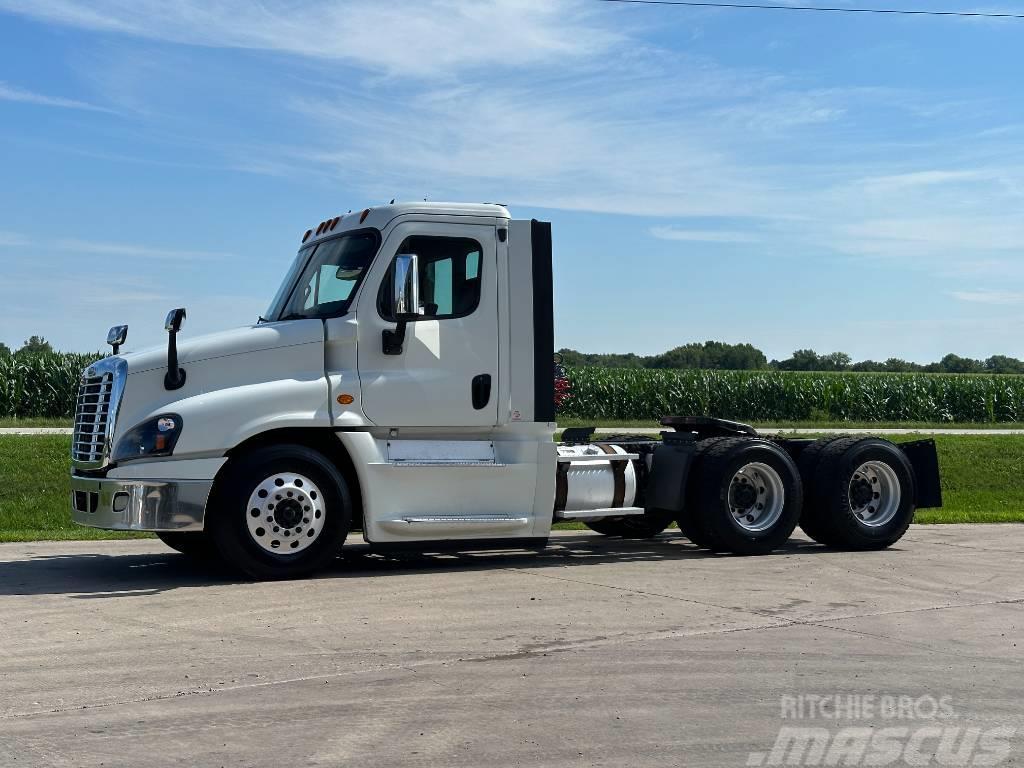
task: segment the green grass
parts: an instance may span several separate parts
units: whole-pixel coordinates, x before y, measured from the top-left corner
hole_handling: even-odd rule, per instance
[[[0,436],[0,541],[118,538],[136,537],[144,534],[117,533],[78,526],[71,522],[69,506],[69,436]],[[1010,436],[967,435],[935,437],[939,455],[945,506],[940,509],[919,511],[916,521],[923,523],[1024,522],[1024,437]],[[582,527],[581,523],[567,523],[556,526],[561,529]]]
[[[59,435],[29,436],[6,436],[0,437],[0,541],[21,541],[79,539],[132,538],[146,535],[99,530],[76,525],[71,521],[69,466],[70,437]]]
[[[0,417],[0,428],[26,428],[47,427],[70,428],[73,426],[73,420],[69,418],[59,417],[34,417],[30,418]]]

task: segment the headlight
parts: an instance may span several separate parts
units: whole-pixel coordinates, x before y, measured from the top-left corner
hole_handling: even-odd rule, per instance
[[[176,414],[163,414],[131,428],[118,442],[111,459],[116,462],[125,462],[137,459],[171,455],[182,430],[182,418]]]

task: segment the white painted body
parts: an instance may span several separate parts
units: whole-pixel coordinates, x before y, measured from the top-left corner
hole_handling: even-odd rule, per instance
[[[266,322],[198,338],[179,335],[179,360],[188,377],[182,389],[166,390],[163,383],[167,359],[164,347],[120,356],[127,362],[127,377],[110,445],[114,445],[131,428],[162,413],[177,413],[184,426],[172,456],[115,465],[105,473],[107,478],[159,482],[216,480],[231,455],[249,440],[322,431],[333,433],[349,458],[358,483],[364,536],[373,543],[450,539],[547,537],[552,520],[558,450],[552,440],[555,422],[535,420],[534,285],[530,221],[512,221],[503,206],[419,203],[387,206],[345,216],[306,242],[304,248],[353,229],[374,228],[380,232],[380,247],[345,314],[336,317]],[[448,319],[421,318],[409,324],[402,355],[385,355],[381,332],[396,328],[378,312],[378,294],[387,288],[388,270],[401,244],[411,235],[469,237],[481,244],[480,302],[470,316]],[[612,492],[611,461],[573,462],[569,470],[571,502],[565,511],[622,514],[624,510],[608,510]],[[491,392],[486,407],[473,408],[469,382],[481,373],[491,376]],[[637,477],[627,465],[625,507],[636,498]]]

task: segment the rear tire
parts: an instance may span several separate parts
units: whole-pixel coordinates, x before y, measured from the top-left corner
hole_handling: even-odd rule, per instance
[[[846,438],[832,443],[824,449],[814,475],[814,495],[811,500],[812,528],[820,534],[814,539],[829,546],[852,550],[883,549],[898,541],[905,533],[913,519],[916,510],[913,471],[908,459],[898,447],[889,441],[876,438]]]
[[[741,555],[767,554],[786,542],[797,525],[802,505],[802,490],[798,471],[788,454],[772,442],[758,438],[720,438],[701,448],[696,457],[689,482],[688,500],[681,529],[696,543],[714,551],[723,551]]]
[[[849,439],[847,435],[836,435],[818,439],[805,448],[798,456],[797,463],[802,482],[805,502],[799,523],[800,528],[808,537],[817,542],[824,543],[823,538],[828,535],[816,514],[815,505],[812,503],[815,497],[814,485],[816,472],[823,453],[829,446],[839,440]]]
[[[351,498],[346,482],[336,467],[322,454],[303,445],[286,445],[259,448],[232,459],[218,483],[207,519],[207,525],[221,555],[228,565],[255,579],[283,579],[304,576],[322,567],[338,555],[349,530],[352,514]]]
[[[188,532],[157,532],[157,537],[170,548],[197,561],[208,561],[217,558],[217,548],[206,531]]]
[[[633,515],[616,518],[608,518],[582,521],[588,528],[602,535],[634,539],[652,538],[663,532],[671,524],[674,513],[658,510],[648,510],[642,515]]]

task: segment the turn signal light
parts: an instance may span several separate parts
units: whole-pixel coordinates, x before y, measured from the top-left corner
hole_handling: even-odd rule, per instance
[[[354,401],[354,397],[350,394],[344,393],[337,396],[337,402],[342,405],[351,405]]]

